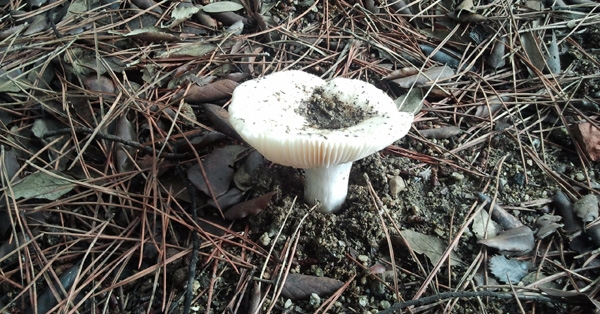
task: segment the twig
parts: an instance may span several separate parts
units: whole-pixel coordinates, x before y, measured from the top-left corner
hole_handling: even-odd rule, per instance
[[[160,152],[156,150],[150,146],[145,146],[138,142],[124,139],[120,137],[108,134],[101,133],[97,132],[96,136],[102,139],[111,141],[121,143],[125,145],[131,146],[144,151],[150,154],[156,153],[158,157],[170,159],[183,159],[192,157],[189,153],[170,153]],[[95,129],[84,127],[80,127],[72,129],[70,128],[59,129],[51,131],[45,132],[42,136],[42,138],[46,138],[59,135],[71,134],[73,133],[90,134],[94,133]]]
[[[184,309],[183,314],[190,314],[191,305],[193,298],[193,285],[195,277],[196,267],[199,257],[198,258],[199,244],[199,239],[197,231],[192,230],[192,240],[193,244],[190,263],[188,273],[188,279],[185,298]],[[193,222],[197,222],[197,216],[195,188],[191,183],[180,166],[177,166],[177,171],[179,175],[185,183],[186,187],[190,197],[190,208],[192,215]]]

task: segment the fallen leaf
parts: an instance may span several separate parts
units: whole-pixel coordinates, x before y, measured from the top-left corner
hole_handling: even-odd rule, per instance
[[[419,254],[425,254],[433,265],[438,264],[442,256],[448,245],[448,244],[437,237],[424,234],[408,229],[401,231],[401,235],[406,241],[412,250]],[[458,265],[462,264],[460,259],[456,254],[451,254],[450,259],[450,265]],[[398,239],[397,239],[392,243],[405,243]]]
[[[460,134],[461,130],[459,127],[455,126],[445,126],[447,127],[433,128],[429,129],[419,130],[419,132],[422,136],[426,138],[439,139],[446,139],[456,135]]]
[[[227,110],[219,106],[211,104],[204,104],[203,107],[208,118],[211,122],[214,129],[233,138],[237,139],[239,141],[244,142],[244,141],[235,130],[231,125],[229,121],[229,114]]]
[[[570,234],[580,231],[582,227],[582,224],[577,222],[575,215],[573,211],[573,205],[569,198],[560,190],[558,190],[553,200],[557,213],[561,216],[564,224],[564,231]]]
[[[584,150],[592,161],[600,160],[600,130],[592,124],[588,122],[584,122],[579,124],[575,127],[574,132],[576,138],[579,142]]]
[[[583,222],[587,223],[592,221],[598,218],[599,210],[598,201],[597,197],[593,194],[587,194],[579,199],[573,206],[573,210],[576,215],[581,218]]]
[[[314,293],[322,297],[332,294],[343,286],[343,282],[336,279],[298,274],[288,274],[285,282],[282,288],[281,295],[285,298],[293,300],[298,300],[310,298],[310,295]]]
[[[508,259],[502,255],[496,255],[491,258],[489,262],[489,266],[490,270],[495,277],[500,281],[506,283],[516,283],[520,282],[522,278],[528,274],[528,263],[524,261]]]
[[[406,94],[402,95],[396,99],[394,101],[399,111],[411,113],[411,114],[415,115],[420,112],[423,106],[423,92],[421,88],[411,88]]]
[[[501,97],[495,96],[491,96],[493,97],[488,98],[486,102],[482,105],[478,106],[476,110],[475,116],[481,118],[488,119],[501,109],[504,105],[503,106],[504,102],[509,101],[511,97],[505,96]]]
[[[218,148],[209,154],[202,162],[203,167],[207,176],[206,181],[203,175],[200,167],[198,164],[194,165],[187,170],[187,175],[193,185],[197,187],[201,191],[210,196],[211,194],[205,181],[209,182],[215,197],[217,197],[228,191],[234,172],[233,168],[234,158],[228,151],[223,148]]]
[[[166,42],[179,41],[179,36],[172,34],[157,27],[152,26],[148,26],[143,28],[134,30],[124,36],[137,39],[146,42]]]
[[[560,60],[559,51],[556,35],[554,31],[552,31],[552,37],[551,41],[547,47],[548,54],[546,60],[547,66],[550,72],[554,74],[559,74],[561,71],[561,64]]]
[[[560,216],[554,215],[545,214],[536,220],[536,224],[537,224],[539,228],[536,232],[536,238],[542,239],[555,232],[559,228],[563,227],[564,224],[556,223],[562,219]]]
[[[238,85],[238,83],[227,79],[223,79],[203,86],[193,85],[189,88],[187,95],[185,97],[185,101],[192,103],[204,103],[224,99],[231,97],[232,92]]]
[[[433,67],[427,70],[422,73],[409,76],[393,80],[391,81],[397,84],[402,88],[421,87],[426,85],[432,82],[436,82],[454,75],[454,70],[447,66],[440,66],[436,67]]]
[[[134,156],[137,149],[135,147],[121,143],[117,143],[115,146],[116,152],[116,164],[118,172],[126,172],[134,170],[134,162],[132,158],[136,157]],[[124,140],[131,141],[137,141],[137,135],[133,126],[126,117],[127,116],[123,115],[118,119],[116,126],[116,136]]]
[[[258,151],[254,150],[254,151],[250,153],[242,165],[235,172],[233,180],[236,187],[242,191],[246,191],[252,188],[254,179],[254,171],[265,165],[265,160],[263,156]]]
[[[49,172],[53,174],[53,175],[41,171],[33,173],[27,176],[12,187],[15,199],[24,198],[34,198],[52,200],[56,200],[65,194],[71,191],[75,185],[72,181],[72,178],[57,171],[51,170],[46,170]]]
[[[190,2],[181,2],[171,11],[171,20],[167,27],[172,28],[186,21],[201,9],[197,7]],[[202,46],[201,44],[197,46]]]
[[[524,225],[517,228],[507,230],[500,233],[495,237],[486,239],[479,240],[478,243],[497,249],[503,254],[514,256],[519,256],[524,255],[532,251],[535,245],[532,229]]]
[[[506,53],[506,37],[502,37],[497,39],[490,53],[490,54],[486,60],[486,64],[493,68],[493,69],[497,69],[503,67],[506,63],[505,55]]]
[[[253,199],[235,205],[225,212],[224,215],[225,219],[232,220],[237,220],[242,219],[250,215],[256,215],[260,213],[270,202],[271,197],[277,193],[273,191],[265,194]]]
[[[221,1],[217,2],[209,3],[202,8],[204,12],[209,13],[213,13],[232,12],[240,10],[244,8],[242,4],[236,2],[230,1]]]
[[[225,210],[241,202],[244,196],[243,192],[236,188],[232,188],[225,193],[217,198],[217,202],[222,210]],[[217,208],[215,203],[212,199],[208,199],[207,205]]]
[[[50,280],[52,287],[48,287],[41,294],[37,295],[36,309],[25,309],[24,313],[49,313],[50,311],[58,302],[56,293],[60,299],[63,299],[67,296],[61,291],[69,291],[77,278],[80,278],[79,270],[81,266],[81,261],[64,272],[59,277],[59,282],[56,282],[50,275]]]
[[[484,210],[480,210],[473,220],[471,227],[472,232],[474,233],[477,239],[482,239],[486,237],[495,237],[501,229],[499,225],[491,219],[488,212]]]
[[[486,208],[491,215],[493,220],[498,223],[505,229],[513,229],[522,226],[522,223],[515,217],[509,213],[495,202],[493,207],[491,207],[492,199],[488,196],[482,193],[478,193],[478,197],[481,202],[486,202]]]

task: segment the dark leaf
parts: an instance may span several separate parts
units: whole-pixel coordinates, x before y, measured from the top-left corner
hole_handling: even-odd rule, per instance
[[[208,118],[212,123],[213,128],[218,131],[229,136],[243,142],[245,141],[242,139],[231,125],[229,121],[229,115],[228,111],[221,107],[216,105],[210,104],[203,104],[206,114]]]
[[[518,283],[521,279],[527,275],[528,271],[528,263],[524,261],[508,259],[502,255],[496,255],[491,258],[489,262],[489,266],[490,270],[495,277],[500,281],[506,283],[510,282],[513,283]]]
[[[189,88],[187,95],[185,97],[185,101],[192,103],[204,103],[224,99],[231,97],[233,90],[237,87],[238,83],[227,79],[223,79],[203,86],[193,85]]]
[[[494,69],[498,69],[504,66],[506,62],[505,57],[506,52],[506,48],[505,44],[506,42],[506,38],[502,37],[495,42],[493,47],[489,56],[486,60],[487,65],[488,65]]]
[[[202,164],[206,173],[206,180],[202,173],[200,166],[197,164],[188,169],[187,175],[190,180],[196,187],[210,197],[211,194],[205,181],[209,182],[215,197],[217,197],[228,191],[234,172],[233,168],[234,158],[228,151],[222,148],[220,148],[215,150],[205,158]]]
[[[478,243],[497,249],[503,254],[518,256],[524,255],[532,251],[535,245],[532,230],[526,226],[522,226],[517,228],[511,229],[500,233],[495,237],[487,239],[482,239],[478,241]]]
[[[255,150],[250,153],[240,168],[236,170],[233,180],[237,188],[243,191],[247,191],[252,187],[253,179],[253,172],[263,166],[264,166],[265,161],[264,157],[257,151]]]
[[[282,297],[294,300],[308,299],[312,293],[314,293],[320,296],[325,296],[333,294],[333,293],[345,284],[340,280],[324,277],[320,277],[298,274],[288,274],[281,293]]]
[[[54,288],[47,288],[44,292],[37,296],[37,312],[30,308],[26,309],[23,313],[48,313],[58,302],[55,296],[55,292],[59,292],[58,293],[61,299],[67,296],[62,292],[63,290],[68,291],[71,287],[75,281],[79,274],[79,269],[82,263],[78,263],[60,275],[59,280],[61,281],[58,283],[56,282],[53,284]]]
[[[222,210],[226,210],[236,204],[240,203],[244,196],[243,192],[236,188],[232,188],[222,195],[217,198],[217,202]],[[216,208],[217,206],[211,198],[206,204]]]
[[[132,0],[132,3],[142,9],[147,9],[153,7],[151,11],[156,12],[154,13],[162,14],[163,12],[162,8],[159,7],[155,1],[151,0]]]
[[[573,204],[569,199],[562,191],[558,190],[554,198],[554,203],[557,213],[562,217],[562,221],[564,224],[564,231],[570,234],[580,231],[582,227],[582,224],[577,222],[577,220],[573,211]]]
[[[250,215],[256,215],[260,213],[270,202],[271,197],[277,192],[270,192],[261,196],[238,204],[232,207],[224,213],[224,217],[229,220],[235,220],[242,219]]]

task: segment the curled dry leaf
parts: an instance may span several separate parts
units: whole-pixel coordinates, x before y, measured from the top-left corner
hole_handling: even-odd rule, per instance
[[[320,277],[298,274],[288,274],[282,289],[281,294],[284,297],[293,300],[298,300],[310,298],[310,295],[314,293],[322,297],[333,294],[337,290],[341,288],[344,284],[343,282],[336,279],[325,277]]]
[[[244,196],[243,192],[236,188],[232,188],[228,191],[222,195],[217,198],[217,202],[219,206],[223,211],[241,202]],[[211,199],[207,201],[207,205],[217,208],[215,202]]]
[[[217,13],[211,13],[209,14],[224,25],[226,26],[230,26],[236,23],[237,22],[241,22],[245,24],[247,23],[247,18],[244,17],[236,13],[232,12],[221,12]]]
[[[2,165],[0,165],[0,174],[4,178],[9,180],[13,178],[17,172],[20,167],[20,165],[17,159],[17,156],[14,149],[5,151]],[[2,188],[4,180],[0,180],[0,186]]]
[[[461,132],[460,128],[456,126],[445,126],[447,127],[434,128],[422,130],[419,130],[419,132],[422,136],[426,138],[441,139],[445,139],[457,135]]]
[[[472,223],[471,228],[472,231],[475,235],[477,239],[483,239],[487,236],[488,237],[495,237],[501,229],[499,225],[491,219],[488,212],[484,210],[480,210],[475,216]]]
[[[506,53],[506,38],[501,36],[494,44],[494,46],[491,51],[489,56],[486,60],[486,64],[493,68],[493,69],[497,69],[503,67],[506,63],[505,55]]]
[[[595,220],[598,216],[599,210],[598,201],[597,197],[593,194],[587,194],[581,198],[574,204],[573,209],[574,213],[586,223]]]
[[[195,15],[201,25],[211,28],[215,29],[219,26],[218,25],[217,21],[204,11],[202,6],[198,5],[198,6],[201,10],[198,11]]]
[[[520,226],[520,227],[504,231],[492,238],[478,240],[478,243],[497,249],[503,254],[514,256],[519,256],[527,254],[532,251],[535,245],[533,233],[529,227],[525,226]]]
[[[542,239],[555,232],[559,228],[563,227],[563,224],[557,223],[562,219],[560,216],[545,214],[538,218],[536,222],[539,228],[536,233],[536,238]]]
[[[522,278],[526,276],[528,272],[528,263],[524,261],[509,259],[501,255],[496,255],[491,258],[489,262],[489,266],[490,270],[495,277],[500,281],[506,283],[516,283],[520,282]]]
[[[481,118],[488,119],[497,112],[503,107],[503,103],[510,100],[510,97],[506,96],[500,97],[495,96],[488,98],[487,103],[482,105],[478,106],[476,110],[475,116]]]
[[[434,265],[440,262],[442,256],[448,245],[441,239],[437,237],[424,234],[407,229],[401,231],[402,238],[398,236],[392,236],[390,237],[392,244],[395,247],[405,246],[403,238],[413,251],[419,254],[424,254],[430,261]],[[459,265],[463,263],[456,254],[451,254],[450,259],[450,265]]]
[[[419,69],[415,67],[406,67],[390,72],[390,73],[381,79],[385,80],[393,80],[409,76],[418,74],[419,73]]]
[[[427,70],[422,73],[409,76],[393,80],[391,81],[397,84],[401,87],[407,89],[413,87],[419,87],[424,86],[431,82],[435,82],[452,76],[454,75],[454,70],[447,66],[439,66],[437,67],[433,67]]]
[[[201,191],[210,197],[211,193],[205,181],[209,182],[215,197],[217,197],[228,191],[233,175],[234,170],[233,169],[234,157],[224,148],[217,148],[203,160],[202,164],[206,174],[206,180],[202,173],[200,166],[197,164],[188,169],[187,175],[191,182]]]
[[[557,213],[562,217],[562,221],[564,225],[564,231],[570,234],[576,233],[581,230],[582,224],[577,222],[573,208],[573,204],[565,194],[560,190],[558,190],[554,198],[554,203]]]
[[[238,85],[238,83],[228,79],[224,79],[203,86],[193,85],[189,88],[187,95],[185,97],[185,101],[192,103],[204,103],[224,99],[231,97],[232,92]]]
[[[233,181],[237,188],[243,191],[249,190],[252,186],[253,178],[254,178],[253,173],[260,168],[265,165],[265,160],[263,156],[258,151],[254,150],[248,156],[242,165],[242,166],[237,169],[234,175]]]
[[[154,0],[132,0],[132,3],[142,9],[148,9],[152,7],[154,7],[150,10],[156,13],[161,14],[163,13],[162,7],[161,9]]]
[[[180,40],[178,36],[162,30],[160,28],[152,26],[134,30],[124,36],[137,39],[146,42],[171,42]]]
[[[547,47],[548,53],[546,60],[547,65],[550,72],[554,74],[559,74],[561,71],[561,65],[557,40],[556,36],[555,31],[552,31],[552,37],[551,41]]]
[[[242,219],[250,215],[256,215],[260,213],[270,202],[271,197],[277,192],[270,192],[256,198],[240,203],[232,207],[224,213],[224,217],[229,220],[237,220]]]
[[[116,147],[116,165],[119,172],[126,172],[134,170],[134,160],[133,160],[136,150],[136,148],[132,146],[121,143],[117,143]],[[119,118],[116,127],[116,136],[122,139],[129,141],[137,141],[137,136],[136,132],[130,121],[124,115]]]
[[[486,203],[486,209],[491,213],[492,219],[501,225],[505,229],[511,229],[520,227],[522,224],[518,219],[509,213],[503,208],[496,203],[495,202],[493,208],[489,208],[493,200],[488,196],[482,193],[478,193],[478,197],[480,201]]]
[[[90,75],[84,78],[84,85],[87,91],[114,94],[116,89],[114,84],[111,79],[104,76]]]
[[[460,62],[462,58],[461,54],[457,52],[452,51],[448,49],[442,50],[441,49],[436,51],[436,47],[430,46],[425,44],[421,44],[420,47],[424,54],[428,56],[433,60],[451,67],[456,68],[460,65]]]
[[[229,115],[228,111],[219,106],[211,104],[204,104],[203,106],[206,114],[208,118],[211,122],[214,129],[235,139],[239,141],[244,142],[244,141],[232,127],[229,121]]]
[[[600,130],[592,124],[588,122],[584,122],[579,124],[575,127],[574,132],[576,138],[587,154],[589,158],[593,161],[600,160]]]

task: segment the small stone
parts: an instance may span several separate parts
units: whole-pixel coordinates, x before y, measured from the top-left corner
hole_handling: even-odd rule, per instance
[[[391,303],[390,302],[386,300],[382,300],[380,303],[381,308],[385,309],[389,309],[391,307]]]
[[[266,232],[260,237],[259,241],[263,246],[267,246],[269,245],[271,240],[267,232]]]
[[[314,307],[318,307],[320,305],[321,301],[320,297],[315,293],[312,293],[310,296],[310,301],[309,299],[310,304]]]
[[[360,296],[358,302],[360,306],[364,307],[368,305],[368,300],[367,296]]]
[[[585,180],[585,175],[583,173],[579,172],[575,174],[575,180],[580,182]]]
[[[454,172],[451,175],[451,176],[454,180],[459,181],[463,180],[465,177],[462,173]]]
[[[393,198],[397,198],[399,193],[402,191],[406,190],[406,185],[402,177],[398,176],[394,176],[390,177],[388,182],[389,186],[389,190],[390,194]]]
[[[293,304],[292,300],[291,299],[287,299],[284,304],[284,308],[289,309]]]
[[[360,255],[356,258],[360,261],[364,263],[368,262],[369,259],[368,256],[364,255]]]

